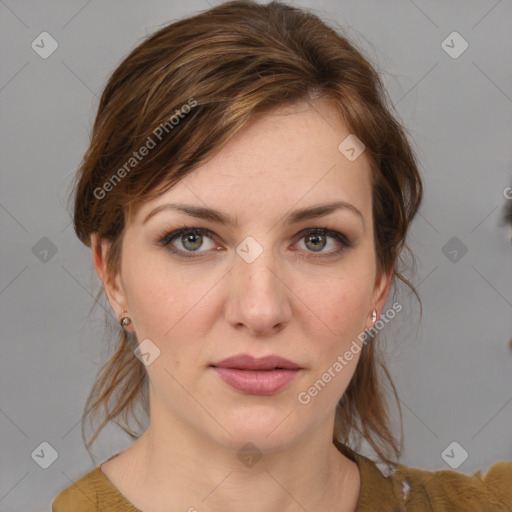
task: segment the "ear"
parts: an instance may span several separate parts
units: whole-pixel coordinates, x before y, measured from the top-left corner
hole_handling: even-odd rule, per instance
[[[365,329],[369,331],[374,324],[371,319],[373,310],[376,310],[378,320],[382,313],[390,291],[393,280],[393,270],[386,272],[382,272],[377,276],[372,297],[372,302]]]
[[[126,297],[121,282],[119,273],[113,274],[107,270],[106,257],[111,243],[105,239],[100,240],[95,232],[91,236],[91,246],[93,254],[93,261],[95,269],[103,284],[104,290],[115,316],[119,320],[124,312],[128,310],[126,302]],[[131,330],[129,328],[125,330]]]

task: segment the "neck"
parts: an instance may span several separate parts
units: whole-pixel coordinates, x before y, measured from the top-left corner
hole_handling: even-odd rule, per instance
[[[306,438],[278,449],[246,454],[219,444],[184,425],[172,423],[153,414],[149,428],[126,452],[131,451],[129,466],[132,474],[125,482],[137,482],[136,486],[127,486],[133,490],[133,495],[125,494],[135,506],[147,511],[169,509],[169,503],[175,509],[204,512],[218,510],[234,512],[242,509],[247,512],[266,511],[287,512],[303,510],[317,510],[321,507],[353,512],[359,495],[359,474],[356,464],[338,450],[332,441],[332,422],[321,425]]]

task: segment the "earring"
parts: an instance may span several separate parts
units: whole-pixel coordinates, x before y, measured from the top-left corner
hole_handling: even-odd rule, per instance
[[[375,322],[377,318],[377,311],[374,309],[372,313],[372,323],[376,323]]]
[[[119,323],[123,328],[127,326],[131,323],[131,319],[127,316],[122,316],[128,311],[124,311],[120,314],[122,315]]]

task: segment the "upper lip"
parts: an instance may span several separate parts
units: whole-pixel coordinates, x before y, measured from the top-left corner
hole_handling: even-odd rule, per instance
[[[215,363],[211,366],[236,369],[249,370],[264,370],[287,369],[301,369],[301,366],[291,361],[276,355],[272,355],[261,358],[255,358],[247,354],[239,354],[241,355],[236,355]]]

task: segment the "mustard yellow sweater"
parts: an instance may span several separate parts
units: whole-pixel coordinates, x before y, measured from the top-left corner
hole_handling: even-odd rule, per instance
[[[355,452],[345,445],[334,441],[341,452],[358,464],[361,477],[361,488],[356,512],[512,512],[512,461],[497,462],[490,467],[484,477],[479,472],[469,475],[450,470],[426,471],[397,464],[391,469],[381,471],[373,461]],[[126,499],[97,466],[97,467],[60,492],[53,501],[52,512],[141,512]]]

